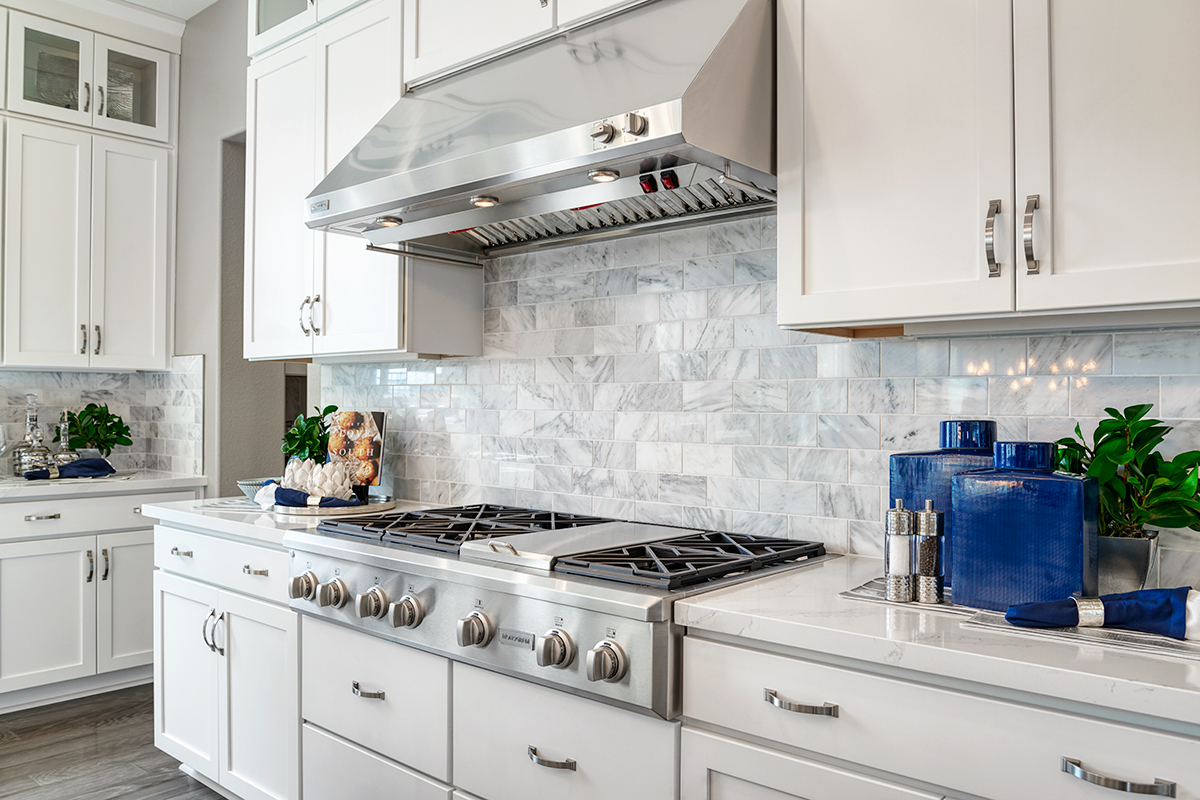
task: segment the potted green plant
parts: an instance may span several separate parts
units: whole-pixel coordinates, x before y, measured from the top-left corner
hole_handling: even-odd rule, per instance
[[[1100,577],[1101,594],[1142,589],[1156,564],[1159,528],[1188,528],[1200,531],[1200,498],[1198,494],[1200,451],[1187,451],[1169,460],[1156,450],[1173,428],[1147,416],[1153,407],[1152,403],[1129,406],[1122,412],[1107,407],[1108,418],[1099,423],[1090,444],[1077,424],[1074,438],[1069,437],[1058,440],[1059,469],[1096,478],[1099,483]]]
[[[315,407],[316,415],[307,418],[303,413],[296,417],[291,428],[285,433],[281,450],[290,459],[310,460],[320,463],[325,463],[330,435],[328,417],[338,410],[336,405],[329,405],[323,409]]]
[[[115,446],[128,446],[132,445],[129,427],[119,415],[111,413],[106,405],[89,404],[78,413],[66,411],[68,427],[68,446],[74,450],[96,449],[105,459],[109,456]],[[54,441],[60,442],[60,431],[56,425]]]

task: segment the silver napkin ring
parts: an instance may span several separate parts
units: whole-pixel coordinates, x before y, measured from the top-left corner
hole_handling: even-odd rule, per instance
[[[49,479],[56,479],[60,477],[60,472],[57,466],[53,465],[48,466]]]
[[[1098,598],[1090,598],[1074,597],[1074,601],[1077,606],[1079,620],[1078,627],[1103,627],[1105,623],[1105,613],[1103,601]]]

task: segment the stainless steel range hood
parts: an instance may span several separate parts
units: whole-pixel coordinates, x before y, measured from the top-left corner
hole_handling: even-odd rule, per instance
[[[657,0],[604,21],[572,30],[491,63],[408,92],[308,197],[305,208],[308,227],[364,236],[372,245],[411,243],[485,254],[622,234],[631,230],[765,210],[775,200],[774,0]]]

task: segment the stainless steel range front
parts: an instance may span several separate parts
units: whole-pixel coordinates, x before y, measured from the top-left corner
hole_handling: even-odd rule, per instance
[[[672,622],[672,604],[680,598],[803,564],[824,555],[823,544],[784,539],[685,529],[491,505],[478,505],[407,513],[353,517],[322,523],[316,530],[287,532],[283,543],[291,552],[290,604],[296,610],[470,664],[669,719],[679,715],[679,658],[682,629]]]

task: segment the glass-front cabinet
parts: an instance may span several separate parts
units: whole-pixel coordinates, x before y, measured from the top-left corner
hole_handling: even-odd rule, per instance
[[[168,140],[170,54],[166,52],[96,34],[73,26],[13,11],[10,17],[9,33],[8,110],[163,142]]]
[[[250,55],[255,55],[315,25],[318,21],[317,0],[249,0],[249,13],[248,49]]]

